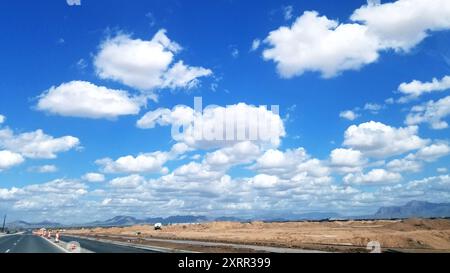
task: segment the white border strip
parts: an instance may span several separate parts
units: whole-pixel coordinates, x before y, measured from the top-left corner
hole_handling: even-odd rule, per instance
[[[38,236],[44,239],[54,246],[58,248],[64,252],[65,253],[70,253],[70,252],[61,246],[57,244],[51,240],[45,237]]]

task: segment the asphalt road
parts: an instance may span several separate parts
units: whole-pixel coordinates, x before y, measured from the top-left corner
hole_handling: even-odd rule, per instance
[[[75,241],[79,243],[81,247],[87,250],[97,253],[156,253],[156,251],[147,250],[143,249],[125,246],[118,245],[102,242],[98,242],[98,241],[79,238],[68,236],[61,236],[61,240],[66,242]]]
[[[45,239],[31,234],[18,234],[16,235],[0,236],[0,253],[63,253],[65,252]],[[73,241],[77,241],[82,248],[97,253],[155,253],[155,251],[148,250],[112,244],[67,236],[62,236],[61,239],[67,242]]]
[[[13,235],[5,236],[0,237],[0,253],[64,253],[63,251],[46,240],[40,237],[29,234],[21,234],[17,235]]]

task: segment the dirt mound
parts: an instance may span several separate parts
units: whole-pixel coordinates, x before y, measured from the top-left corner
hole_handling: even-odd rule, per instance
[[[204,224],[205,227],[210,229],[219,230],[233,229],[238,228],[242,228],[242,224],[241,223],[233,222],[211,222],[213,223]]]
[[[406,231],[429,230],[449,230],[450,228],[450,221],[445,219],[418,219],[412,218],[414,219],[408,219],[395,222],[386,226],[386,227],[395,230],[402,231]]]
[[[392,248],[450,250],[450,219],[408,219],[406,220],[389,220],[326,222],[279,222],[274,223],[260,222],[243,223],[235,222],[216,222],[196,224],[184,224],[164,226],[162,230],[156,231],[149,225],[119,228],[99,228],[80,230],[70,232],[93,236],[101,234],[135,236],[139,230],[139,237],[181,239],[248,244],[300,248],[322,247],[343,247],[364,249],[369,241],[379,241],[383,249]]]

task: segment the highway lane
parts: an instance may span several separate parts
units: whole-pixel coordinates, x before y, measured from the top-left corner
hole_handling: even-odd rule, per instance
[[[0,253],[64,253],[64,251],[43,238],[30,234],[19,234],[0,237]],[[128,246],[124,246],[103,242],[67,236],[62,236],[61,239],[66,242],[77,241],[82,248],[97,253],[155,253],[155,251],[147,250]]]
[[[61,236],[61,240],[66,242],[75,241],[79,243],[81,247],[90,251],[97,253],[156,253],[158,252],[144,249],[118,245],[114,244],[81,238],[74,237],[63,235],[65,236]]]
[[[34,235],[28,234],[20,234],[16,235],[12,235],[0,237],[0,253],[64,253],[63,251],[49,242],[43,238]]]

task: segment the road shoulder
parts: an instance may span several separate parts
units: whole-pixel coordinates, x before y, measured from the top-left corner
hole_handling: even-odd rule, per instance
[[[61,250],[65,253],[73,253],[67,250],[68,249],[67,246],[70,242],[68,242],[61,240],[57,243],[52,239],[47,239],[49,238],[41,237],[46,240],[54,246]],[[95,253],[91,251],[83,248],[80,248],[80,253]]]

